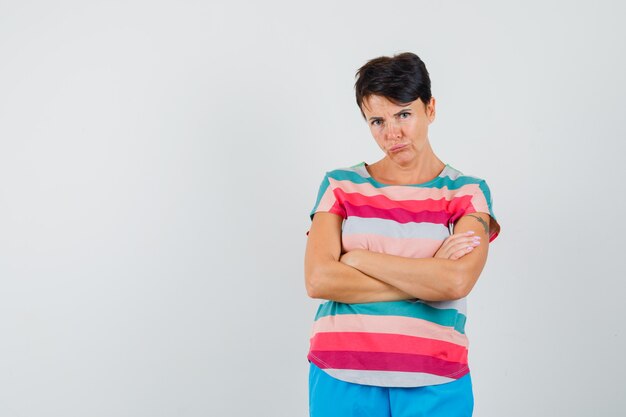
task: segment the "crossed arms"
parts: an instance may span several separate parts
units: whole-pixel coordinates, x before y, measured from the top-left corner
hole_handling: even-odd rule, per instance
[[[347,303],[360,303],[380,301],[393,301],[419,298],[428,301],[438,301],[458,299],[466,296],[474,286],[486,262],[489,242],[489,215],[485,213],[474,213],[466,215],[459,219],[455,225],[453,239],[465,249],[472,238],[465,232],[474,231],[473,236],[480,236],[480,243],[456,259],[440,251],[432,258],[409,258],[362,250],[355,250],[341,254],[341,230],[342,218],[334,213],[318,212],[314,216],[309,233],[305,255],[305,282],[308,295],[313,298],[318,298]]]

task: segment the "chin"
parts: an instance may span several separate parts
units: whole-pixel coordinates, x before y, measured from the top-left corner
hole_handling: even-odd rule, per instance
[[[388,158],[394,161],[399,163],[411,161],[414,157],[414,153],[410,150],[403,150],[403,151],[395,153],[391,153],[391,152],[387,154]]]

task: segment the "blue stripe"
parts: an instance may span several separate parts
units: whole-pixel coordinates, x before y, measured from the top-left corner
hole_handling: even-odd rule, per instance
[[[344,314],[357,314],[383,316],[399,316],[408,317],[426,320],[443,326],[452,327],[461,334],[464,334],[464,328],[466,320],[466,316],[455,309],[440,309],[432,307],[423,303],[419,301],[397,301],[347,304],[333,301],[327,301],[319,306],[315,319],[316,320],[323,317]]]
[[[439,177],[425,185],[416,184],[402,185],[404,187],[427,188],[441,188],[446,187],[451,190],[455,190],[467,185],[481,184],[481,179],[469,176],[462,176],[454,180],[447,176],[444,177]],[[364,178],[358,173],[354,171],[342,169],[337,169],[327,173],[327,176],[339,181],[350,181],[356,184],[368,183],[377,188],[382,188],[389,187],[389,185],[378,183],[369,178]]]

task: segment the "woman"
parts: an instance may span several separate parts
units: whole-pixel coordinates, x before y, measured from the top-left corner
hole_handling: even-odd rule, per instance
[[[489,188],[484,180],[463,174],[436,156],[429,143],[428,128],[435,118],[435,100],[431,95],[429,74],[420,58],[411,52],[373,59],[359,69],[355,86],[357,103],[384,158],[372,164],[362,163],[327,172],[320,187],[317,200],[312,210],[305,257],[305,281],[309,297],[328,300],[321,304],[315,318],[308,357],[310,364],[309,387],[310,413],[313,417],[348,416],[471,416],[474,405],[470,373],[467,362],[468,340],[464,332],[466,315],[465,298],[474,286],[486,262],[489,242],[496,238],[500,229],[492,210]]]

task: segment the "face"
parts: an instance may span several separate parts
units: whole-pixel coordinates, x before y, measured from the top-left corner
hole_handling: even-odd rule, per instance
[[[428,140],[428,127],[435,117],[435,101],[433,97],[427,106],[419,99],[405,105],[397,105],[382,96],[371,95],[363,100],[362,109],[372,134],[378,145],[389,158],[400,164],[414,160],[425,148],[430,146]]]

